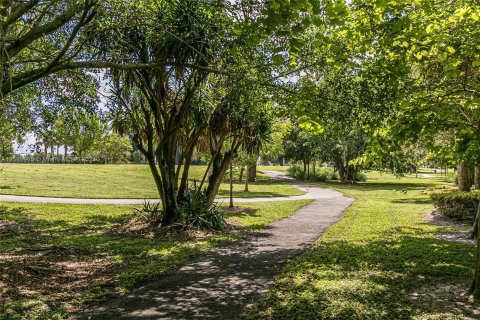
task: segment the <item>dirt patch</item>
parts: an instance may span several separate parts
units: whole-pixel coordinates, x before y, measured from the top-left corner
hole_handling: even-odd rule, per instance
[[[241,232],[244,228],[238,223],[227,220],[227,228],[221,232],[214,232],[191,229],[167,228],[160,228],[141,219],[133,221],[128,220],[109,227],[82,226],[52,231],[48,230],[43,230],[37,221],[24,219],[18,221],[8,220],[0,221],[0,239],[5,240],[18,241],[18,246],[12,246],[0,253],[0,308],[14,302],[25,301],[41,301],[32,307],[25,307],[27,312],[35,310],[51,311],[60,307],[65,309],[69,313],[79,312],[87,306],[85,302],[90,303],[103,300],[112,296],[119,289],[116,276],[128,271],[127,264],[116,259],[110,251],[94,246],[88,245],[84,248],[82,241],[78,242],[78,246],[64,246],[56,245],[55,239],[60,236],[85,237],[85,242],[90,237],[109,235],[112,240],[129,238],[133,239],[144,238],[173,242],[184,242],[198,240],[217,235]],[[9,310],[16,314],[16,309]]]
[[[245,228],[240,223],[227,219],[226,220],[226,228],[222,231],[217,231],[201,230],[193,228],[179,228],[174,226],[168,227],[162,227],[158,225],[136,217],[117,225],[112,228],[111,233],[124,236],[141,237],[151,239],[158,239],[176,242],[181,242],[204,239],[213,236],[223,234],[236,233],[241,231]]]
[[[465,319],[480,319],[480,305],[471,303],[465,293],[470,284],[469,280],[463,281],[454,280],[444,281],[437,281],[433,280],[411,291],[408,296],[411,301],[422,307],[433,311],[433,313],[450,313],[453,315],[463,315]]]
[[[464,222],[460,222],[449,218],[444,216],[437,211],[433,210],[422,216],[426,220],[431,223],[438,226],[447,227],[451,227],[455,229],[455,231],[438,233],[436,236],[438,239],[443,240],[461,243],[470,244],[475,244],[475,240],[469,238],[470,233],[472,226]]]
[[[122,271],[120,266],[101,254],[96,254],[72,247],[61,247],[51,246],[46,248],[24,249],[0,253],[0,291],[0,300],[5,304],[22,299],[34,299],[38,298],[51,300],[55,304],[63,303],[67,310],[73,311],[77,308],[67,302],[77,298],[81,298],[87,289],[94,286],[110,286],[114,275]]]

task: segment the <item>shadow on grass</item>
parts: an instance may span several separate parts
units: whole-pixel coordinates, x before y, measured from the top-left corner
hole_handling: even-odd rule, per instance
[[[269,309],[267,318],[276,319],[409,319],[431,312],[452,312],[472,316],[472,307],[459,308],[454,300],[462,293],[452,293],[453,303],[442,305],[440,310],[429,310],[426,306],[413,303],[408,296],[411,291],[426,285],[437,284],[441,287],[447,280],[455,283],[468,281],[474,275],[474,250],[473,246],[439,240],[425,235],[413,236],[404,236],[393,240],[389,234],[385,234],[385,239],[390,236],[389,240],[372,241],[364,243],[355,243],[343,241],[325,242],[308,251],[287,268],[283,276],[277,284],[274,292],[259,306],[259,310]],[[401,228],[406,232],[419,233],[418,229]]]
[[[271,197],[279,197],[290,196],[284,192],[266,191],[252,191],[248,192],[238,191],[234,191],[233,194],[234,198],[247,198],[262,197],[266,198]],[[230,195],[228,190],[219,190],[217,196],[224,199],[227,199]]]
[[[393,199],[390,201],[391,203],[404,204],[430,204],[433,202],[429,199],[417,199],[407,198],[404,198],[400,199]]]
[[[391,183],[372,182],[362,183],[347,185],[339,183],[330,182],[325,185],[329,185],[337,187],[344,186],[342,187],[353,189],[360,189],[367,192],[370,191],[375,191],[388,190],[392,191],[394,190],[399,191],[405,189],[408,191],[415,190],[423,190],[427,188],[432,188],[438,186],[437,184],[433,183],[417,183],[403,182],[402,183],[400,179],[399,182]]]
[[[56,305],[56,300],[67,301],[70,293],[75,296],[89,296],[92,286],[102,287],[107,286],[108,290],[100,290],[102,294],[123,288],[132,288],[160,275],[185,263],[204,249],[225,241],[235,235],[215,235],[195,242],[181,241],[170,241],[164,238],[148,238],[140,236],[117,234],[110,230],[113,224],[126,218],[129,215],[87,215],[67,221],[56,217],[29,214],[29,209],[0,207],[0,269],[9,271],[0,276],[0,281],[13,292],[18,292],[20,287],[30,292],[42,292],[41,299],[52,299],[52,305]],[[22,296],[8,297],[7,301],[20,302]],[[257,210],[249,210],[242,214],[255,215]],[[28,308],[17,310],[19,316],[24,312],[30,312]],[[7,239],[4,232],[7,227],[11,236]],[[70,290],[66,297],[58,293],[66,290]],[[66,268],[65,272],[57,272]],[[2,311],[0,307],[0,319]],[[94,300],[98,299],[95,295]]]
[[[198,319],[202,318],[217,319],[240,319],[245,306],[253,301],[258,300],[282,269],[287,260],[294,257],[303,251],[304,247],[286,249],[273,246],[269,243],[253,242],[247,238],[267,239],[272,236],[267,229],[249,235],[246,239],[219,247],[215,250],[206,252],[201,258],[193,260],[188,266],[174,272],[169,272],[154,282],[138,290],[132,291],[116,300],[112,300],[87,314],[79,315],[80,319],[94,318],[99,319]]]

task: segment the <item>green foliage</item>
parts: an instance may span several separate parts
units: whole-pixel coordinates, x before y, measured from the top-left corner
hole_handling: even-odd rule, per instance
[[[191,227],[203,230],[221,231],[226,227],[226,223],[224,219],[223,213],[219,208],[217,204],[210,201],[209,200],[204,192],[194,185],[187,189],[183,196],[180,198],[179,209],[180,216],[178,221],[173,225],[186,229]]]
[[[159,202],[152,202],[148,200],[144,200],[143,205],[141,209],[135,208],[133,210],[134,218],[144,220],[145,222],[152,223],[158,223],[162,218],[162,214],[161,203]]]
[[[303,180],[305,178],[304,175],[304,171],[302,167],[298,165],[291,165],[287,170],[288,173],[293,177],[297,179]]]
[[[99,158],[104,160],[105,163],[111,163],[126,162],[129,156],[132,149],[132,144],[129,138],[125,136],[123,137],[116,133],[108,133],[98,140],[94,146],[92,151],[90,153]]]
[[[432,199],[433,203],[440,213],[450,218],[461,220],[473,221],[476,215],[478,207],[480,204],[480,192],[476,191],[470,192],[461,192],[454,190],[442,190],[438,191],[433,191],[429,193],[430,198]]]
[[[310,168],[310,180],[320,182],[334,181],[339,180],[339,175],[337,171],[332,168],[323,167],[316,168],[314,175],[313,168]],[[297,179],[304,180],[307,178],[304,174],[303,167],[297,165],[293,165],[288,168],[288,173]],[[358,174],[358,179],[365,178],[362,174]],[[355,180],[358,181],[365,181],[363,180]]]

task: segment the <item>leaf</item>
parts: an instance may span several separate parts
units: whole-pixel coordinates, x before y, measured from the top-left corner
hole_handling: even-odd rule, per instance
[[[449,46],[445,49],[451,54],[452,54],[456,52],[456,51],[453,47]]]
[[[277,55],[273,55],[272,58],[273,63],[278,66],[279,65],[281,65],[285,63],[285,58],[280,54],[275,54]]]

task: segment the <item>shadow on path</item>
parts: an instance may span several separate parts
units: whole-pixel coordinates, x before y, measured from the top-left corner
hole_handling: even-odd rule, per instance
[[[151,284],[129,293],[79,317],[83,319],[229,319],[239,319],[266,291],[280,273],[288,260],[301,253],[321,236],[325,230],[341,218],[343,210],[352,204],[353,200],[329,189],[309,186],[310,191],[319,196],[317,200],[301,209],[290,217],[274,223],[260,232],[252,233],[241,239],[208,251],[180,269],[166,274]]]

